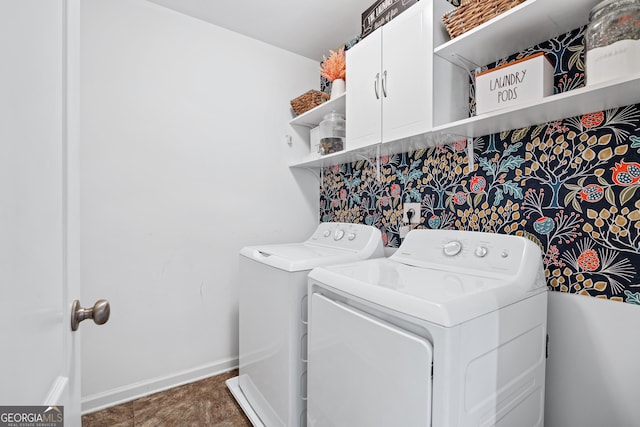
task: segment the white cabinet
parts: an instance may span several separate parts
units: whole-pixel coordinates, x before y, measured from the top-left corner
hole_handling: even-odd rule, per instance
[[[433,44],[443,37],[441,26],[434,26],[434,18],[442,15],[452,5],[443,0],[419,2],[382,27],[365,38],[346,53],[348,94],[346,102],[347,128],[347,149],[351,150],[397,140],[430,131],[434,124],[433,101],[435,97],[433,83],[434,67]]]
[[[447,35],[441,20],[442,14],[453,7],[445,0],[423,0],[366,38],[347,52],[347,151],[337,156],[325,156],[316,162],[308,161],[293,166],[319,167],[352,161],[375,152],[386,154],[397,153],[454,141],[463,137],[478,137],[512,129],[516,129],[596,111],[640,103],[640,74],[634,75],[549,96],[538,102],[530,102],[468,118],[469,75],[463,65],[473,68],[487,64],[580,27],[588,22],[589,12],[600,0],[529,0],[452,40]],[[377,43],[378,60],[373,54]],[[376,146],[376,151],[362,149]],[[380,98],[375,95],[376,82]]]

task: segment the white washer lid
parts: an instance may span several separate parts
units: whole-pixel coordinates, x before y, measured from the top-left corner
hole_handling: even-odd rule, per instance
[[[280,244],[245,247],[241,249],[240,254],[246,257],[261,263],[283,270],[291,272],[309,270],[315,267],[319,266],[349,262],[366,258],[357,251],[311,244],[304,242],[302,243]]]
[[[365,300],[417,318],[448,327],[454,326],[518,301],[546,291],[543,274],[532,274],[527,279],[517,275],[502,278],[488,277],[408,265],[385,258],[380,258],[351,263],[313,269],[309,275],[310,284],[318,284],[322,287],[337,289]],[[531,272],[542,271],[539,263]]]
[[[384,255],[381,233],[377,228],[368,225],[336,222],[326,222],[319,224],[313,234],[304,242],[251,246],[242,248],[239,254],[250,259],[282,270],[291,272],[309,270],[318,266],[342,263],[376,257],[380,257]]]

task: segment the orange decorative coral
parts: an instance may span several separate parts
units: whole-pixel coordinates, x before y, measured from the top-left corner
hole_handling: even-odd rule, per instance
[[[330,54],[328,58],[323,55],[323,61],[321,65],[321,75],[331,82],[337,79],[346,79],[346,64],[344,47],[342,47],[336,51],[330,50]]]

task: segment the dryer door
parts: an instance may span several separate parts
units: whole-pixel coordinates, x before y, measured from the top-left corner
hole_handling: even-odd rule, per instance
[[[403,330],[339,302],[331,300],[315,292],[311,298],[308,363],[308,426],[362,426],[373,427],[404,426],[430,426],[432,391],[431,369],[433,352],[431,343],[425,339]]]

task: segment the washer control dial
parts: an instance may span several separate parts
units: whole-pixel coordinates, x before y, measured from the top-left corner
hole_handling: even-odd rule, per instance
[[[475,250],[474,252],[477,257],[482,258],[486,256],[488,252],[488,251],[487,247],[483,246],[478,246]]]
[[[355,239],[357,235],[356,234],[355,232],[352,232],[348,234],[348,240],[351,241]]]
[[[323,235],[325,238],[330,236],[331,235],[331,231],[329,230],[325,230],[323,234]]]
[[[456,240],[452,240],[444,244],[443,251],[446,256],[454,256],[460,253],[462,249],[462,243]]]
[[[335,241],[341,240],[344,236],[345,232],[343,231],[345,230],[339,229],[335,231],[334,238]]]

